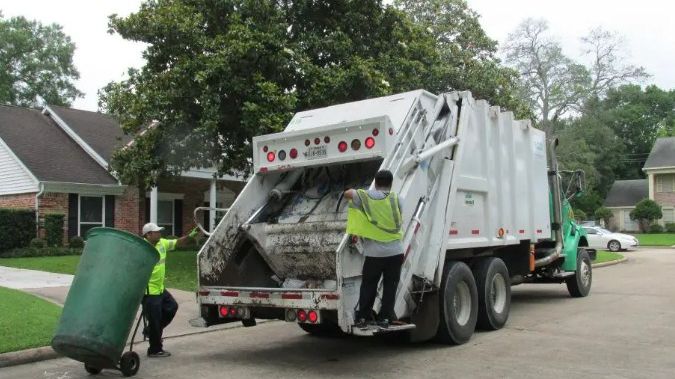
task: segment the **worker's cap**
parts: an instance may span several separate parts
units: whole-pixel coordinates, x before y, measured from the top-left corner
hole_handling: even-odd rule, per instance
[[[157,224],[153,223],[148,223],[144,225],[142,229],[142,235],[146,235],[147,233],[161,231],[165,228],[163,227],[159,227]]]

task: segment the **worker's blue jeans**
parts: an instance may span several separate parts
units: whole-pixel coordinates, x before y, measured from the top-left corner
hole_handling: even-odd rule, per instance
[[[159,352],[163,350],[162,339],[163,329],[171,323],[178,309],[178,304],[170,293],[165,289],[161,295],[145,295],[142,302],[144,314],[148,322],[148,330],[149,344],[148,353],[150,354]]]

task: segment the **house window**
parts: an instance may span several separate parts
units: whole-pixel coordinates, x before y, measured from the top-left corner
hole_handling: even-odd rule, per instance
[[[656,192],[675,192],[675,175],[656,175]]]
[[[104,224],[105,214],[104,201],[104,197],[100,196],[79,196],[78,213],[79,217],[78,224],[78,235],[81,236],[86,237],[87,231],[95,227],[102,227]]]
[[[624,219],[624,230],[629,231],[635,231],[639,230],[638,223],[637,221],[633,220],[630,219],[630,214],[631,210],[625,210],[623,211]]]
[[[158,201],[157,216],[158,225],[165,228],[162,232],[163,236],[174,235],[174,200],[161,200],[163,201]]]
[[[675,209],[662,209],[662,213],[663,215],[662,219],[664,223],[671,223],[675,222]]]

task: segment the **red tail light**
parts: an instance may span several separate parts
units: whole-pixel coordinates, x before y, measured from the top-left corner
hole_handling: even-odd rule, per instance
[[[231,307],[229,310],[230,317],[231,316],[236,316],[237,314],[237,309],[235,307]]]
[[[228,307],[224,306],[220,306],[219,309],[219,314],[223,317],[227,317],[227,316],[229,312]]]
[[[308,314],[308,318],[311,323],[316,323],[318,320],[318,315],[316,311],[310,311]]]
[[[271,162],[275,160],[275,153],[273,152],[268,152],[267,154],[267,158],[268,162]]]
[[[346,142],[345,141],[341,141],[338,145],[338,150],[341,152],[345,152],[347,150],[348,146]]]
[[[321,143],[321,139],[317,137],[314,140],[314,144],[317,145],[319,145]]]
[[[375,141],[373,137],[368,137],[367,139],[366,137],[365,144],[366,148],[370,149],[374,147],[375,145]]]
[[[295,148],[292,148],[289,153],[290,158],[294,159],[297,158],[298,152]]]
[[[372,134],[374,136],[378,136],[379,132],[379,129],[375,128],[377,129],[373,129]]]
[[[297,319],[301,322],[305,322],[307,319],[307,313],[303,310],[299,310],[297,313]]]

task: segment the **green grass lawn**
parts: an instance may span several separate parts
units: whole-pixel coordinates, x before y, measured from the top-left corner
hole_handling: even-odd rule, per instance
[[[658,234],[635,234],[635,236],[639,241],[641,246],[671,246],[675,245],[675,233],[662,233]]]
[[[169,288],[175,288],[188,291],[195,291],[197,279],[196,262],[196,251],[174,251],[167,254],[166,280],[165,285]],[[56,257],[41,257],[19,258],[0,258],[0,266],[5,266],[67,274],[75,274],[79,262],[80,256],[60,256]]]
[[[8,352],[49,345],[53,336],[61,311],[59,306],[31,295],[16,290],[0,287],[0,309],[2,310],[0,318],[0,353]]]
[[[610,252],[608,251],[597,251],[597,253],[596,260],[592,262],[595,263],[599,263],[621,259],[624,257],[622,254]]]

